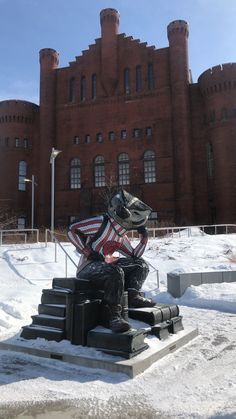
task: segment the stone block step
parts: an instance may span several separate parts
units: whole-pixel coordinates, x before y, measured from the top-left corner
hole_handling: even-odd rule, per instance
[[[44,314],[38,314],[40,315],[35,315],[31,316],[34,325],[40,325],[45,326],[62,329],[63,331],[65,328],[66,318],[64,317],[57,317],[52,315]]]
[[[38,312],[39,314],[43,314],[50,315],[58,317],[66,317],[66,305],[64,304],[39,304],[38,307]]]
[[[47,340],[53,340],[58,342],[64,339],[65,337],[64,331],[60,329],[56,328],[42,326],[34,325],[28,325],[30,326],[25,326],[22,328],[21,337],[25,339],[30,339],[43,338]]]
[[[90,281],[86,280],[83,280],[72,277],[68,278],[54,278],[52,283],[53,289],[57,289],[62,288],[70,290],[73,292],[79,291],[81,290],[90,289]]]
[[[65,290],[61,291],[56,290],[52,289],[44,289],[42,290],[41,303],[44,304],[65,304],[66,302],[66,298],[69,294],[70,296],[70,292],[65,292]]]

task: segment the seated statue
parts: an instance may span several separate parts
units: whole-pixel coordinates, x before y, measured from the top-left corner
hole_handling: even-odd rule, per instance
[[[116,333],[126,332],[130,329],[129,323],[122,318],[121,311],[121,301],[124,290],[128,292],[128,301],[129,307],[135,308],[146,307],[152,307],[156,304],[151,300],[143,297],[140,291],[149,271],[148,264],[140,257],[143,255],[148,239],[148,233],[145,225],[152,209],[147,205],[123,189],[114,194],[110,199],[108,206],[108,210],[106,214],[83,220],[75,223],[70,226],[68,234],[69,239],[75,246],[77,250],[81,255],[76,275],[78,279],[88,279],[94,288],[104,290],[104,302],[109,306],[109,325],[111,330]],[[126,233],[130,230],[137,230],[140,236],[140,241],[134,249]],[[113,252],[119,252],[123,257],[115,257]]]

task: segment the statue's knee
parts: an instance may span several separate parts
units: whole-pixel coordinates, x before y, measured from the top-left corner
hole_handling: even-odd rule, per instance
[[[139,268],[143,271],[147,273],[149,272],[149,267],[147,263],[144,259],[140,258],[136,260],[136,263],[138,267]]]

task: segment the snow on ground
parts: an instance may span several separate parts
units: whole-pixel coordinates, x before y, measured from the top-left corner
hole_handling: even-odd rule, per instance
[[[143,290],[158,302],[178,304],[186,326],[199,327],[199,336],[187,345],[152,365],[146,372],[132,379],[123,374],[110,373],[103,370],[96,370],[13,352],[0,350],[0,418],[83,418],[196,418],[236,418],[236,283],[208,284],[188,288],[181,298],[175,299],[167,292],[166,285],[167,280],[166,273],[172,271],[189,272],[236,269],[236,234],[214,236],[203,234],[198,228],[194,228],[189,238],[186,230],[175,235],[149,241],[144,257],[151,265],[149,275]],[[51,278],[65,276],[65,257],[59,247],[57,251],[57,262],[55,262],[55,249],[53,244],[38,243],[31,245],[13,245],[0,247],[0,341],[18,340],[21,326],[31,323],[31,315],[36,314],[43,288],[51,288]],[[72,347],[81,355],[90,350],[94,357],[101,356],[92,348]],[[76,263],[78,258],[72,245],[65,242],[64,246]],[[66,341],[50,344],[64,349],[72,346]],[[70,262],[68,266],[68,276],[75,276],[75,266]],[[154,268],[158,268],[160,288],[157,283],[157,276]],[[158,339],[153,336],[152,345],[158,345]],[[38,339],[31,344],[41,344],[44,340]]]

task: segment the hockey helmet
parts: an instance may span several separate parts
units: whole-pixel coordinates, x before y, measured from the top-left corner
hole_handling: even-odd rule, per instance
[[[110,199],[108,207],[108,214],[119,224],[126,229],[129,230],[135,229],[141,226],[145,225],[152,210],[149,206],[136,197],[126,191],[122,189],[115,193]]]

